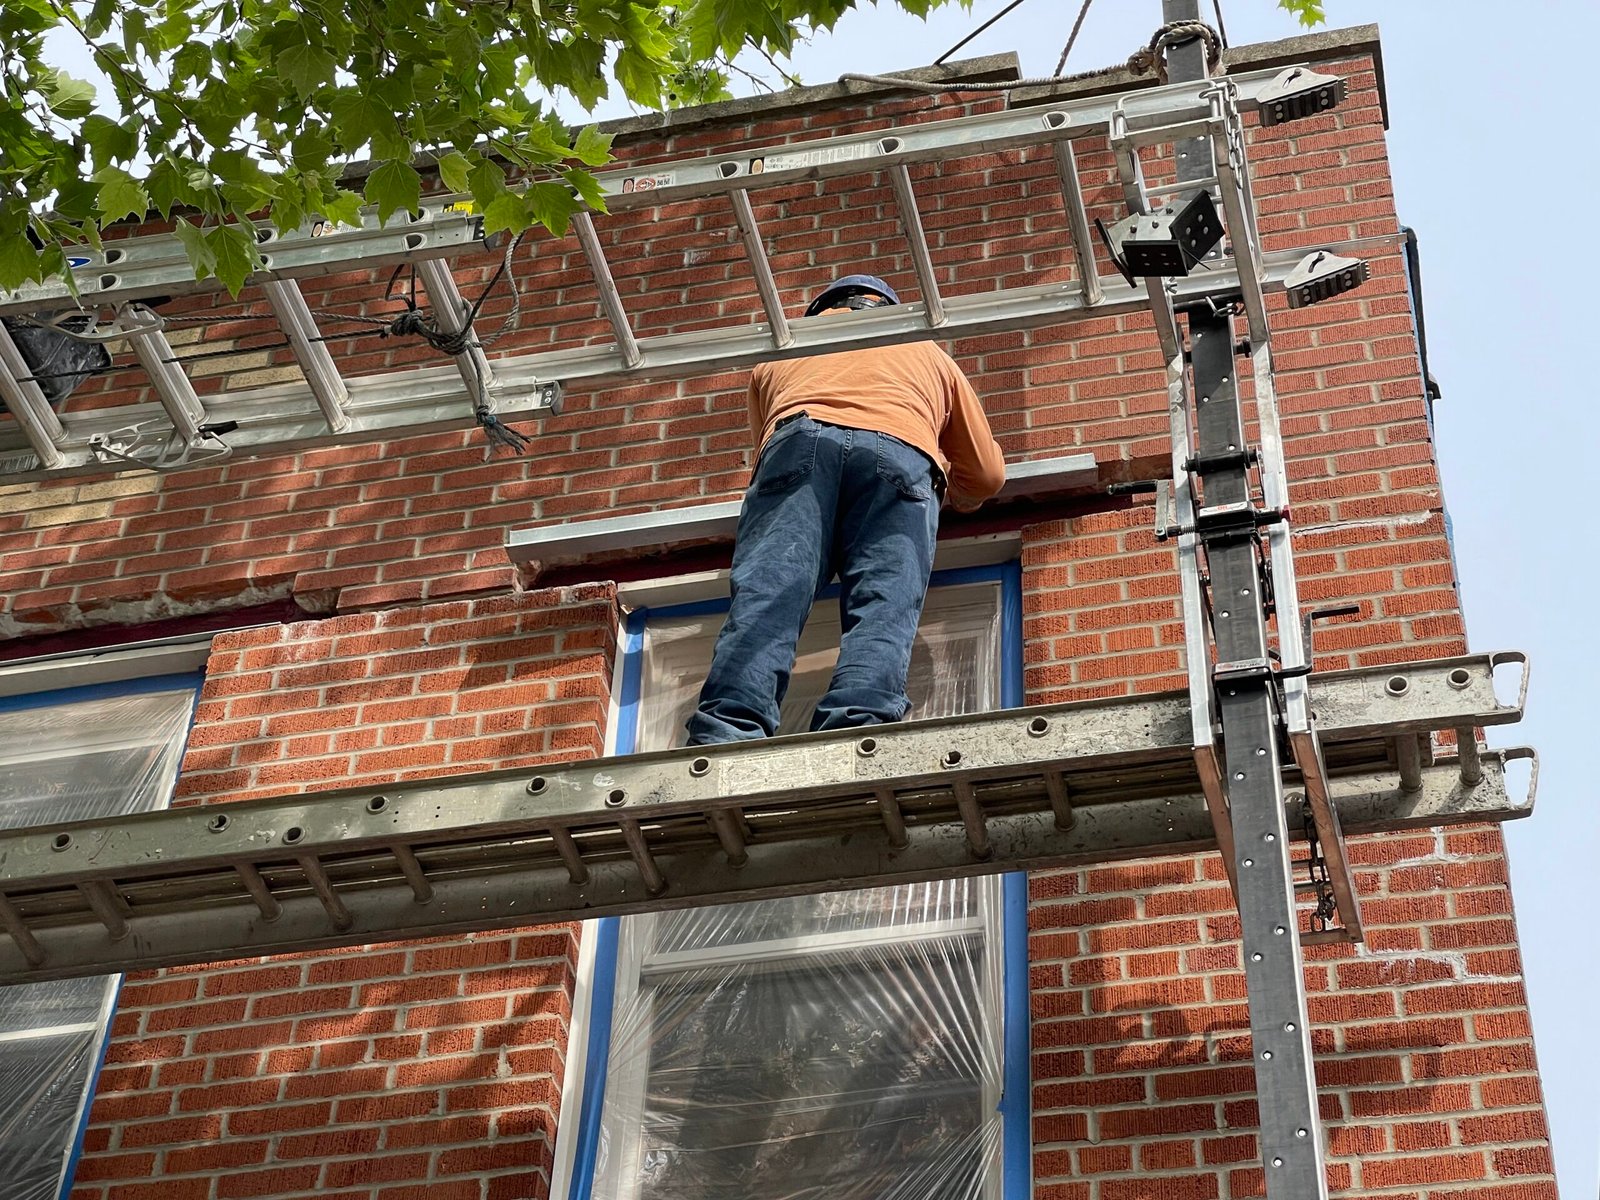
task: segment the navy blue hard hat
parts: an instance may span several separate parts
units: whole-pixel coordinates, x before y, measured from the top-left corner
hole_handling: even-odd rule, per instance
[[[850,296],[871,292],[881,295],[892,304],[900,304],[897,293],[883,280],[874,276],[862,274],[854,274],[839,278],[811,301],[805,312],[807,317],[816,315]]]

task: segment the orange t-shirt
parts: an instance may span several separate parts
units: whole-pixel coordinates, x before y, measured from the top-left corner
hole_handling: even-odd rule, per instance
[[[953,360],[936,343],[918,342],[761,363],[752,370],[748,396],[750,422],[759,452],[780,420],[802,412],[821,422],[887,434],[917,448],[943,469],[948,482],[948,498],[953,507],[969,511],[997,493],[1005,480],[1005,463],[975,392]]]

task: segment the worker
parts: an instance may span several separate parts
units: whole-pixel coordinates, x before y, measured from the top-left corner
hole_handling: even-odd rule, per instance
[[[997,493],[1005,479],[1004,460],[974,390],[951,358],[930,341],[760,363],[752,372],[748,395],[750,423],[759,458],[738,521],[730,584],[730,605],[696,709],[687,722],[688,745],[771,737],[777,730],[799,637],[816,596],[838,574],[842,636],[836,671],[810,722],[813,732],[903,720],[911,706],[905,691],[913,643],[931,574],[941,503],[969,512]],[[878,277],[851,274],[835,281],[809,303],[805,316],[847,321],[852,311],[900,303],[894,290]]]

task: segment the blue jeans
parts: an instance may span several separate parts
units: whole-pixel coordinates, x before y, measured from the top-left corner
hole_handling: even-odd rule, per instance
[[[740,513],[730,583],[731,603],[695,713],[687,723],[689,745],[768,737],[776,732],[799,637],[816,596],[839,574],[842,635],[837,667],[810,724],[814,732],[902,720],[910,708],[905,689],[912,647],[930,577],[940,506],[934,483],[935,466],[919,451],[887,435],[823,424],[803,415],[778,427],[764,448]]]

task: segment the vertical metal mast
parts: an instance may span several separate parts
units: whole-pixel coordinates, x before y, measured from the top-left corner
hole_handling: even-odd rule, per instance
[[[1208,570],[1214,655],[1207,687],[1213,693],[1221,734],[1225,783],[1233,832],[1233,874],[1240,913],[1267,1195],[1270,1200],[1326,1200],[1327,1191],[1281,771],[1278,709],[1267,644],[1268,569],[1257,534],[1262,522],[1283,519],[1253,503],[1249,472],[1251,461],[1237,388],[1234,326],[1230,303],[1193,305],[1187,311],[1197,452],[1184,469],[1198,485],[1195,525]],[[1212,145],[1206,138],[1184,138],[1175,142],[1177,181],[1210,179],[1216,174]],[[1207,78],[1205,44],[1198,38],[1169,47],[1166,62],[1172,82]],[[1199,20],[1199,0],[1163,0],[1163,21]],[[1279,622],[1298,622],[1298,612],[1283,612]]]

